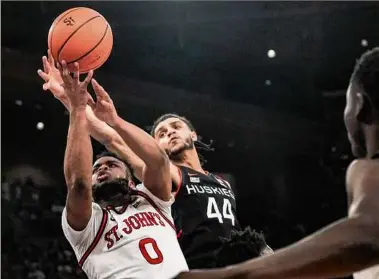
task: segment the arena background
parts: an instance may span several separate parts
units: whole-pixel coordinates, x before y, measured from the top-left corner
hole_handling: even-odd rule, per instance
[[[352,159],[342,120],[345,91],[356,59],[366,50],[379,44],[379,2],[373,2],[84,2],[1,2],[2,42],[2,105],[2,211],[1,277],[14,279],[35,278],[77,278],[84,276],[77,267],[73,254],[60,229],[60,215],[65,199],[65,189],[62,166],[69,117],[61,104],[48,93],[44,92],[36,70],[41,67],[41,56],[46,53],[48,30],[55,17],[67,9],[77,6],[87,6],[95,9],[105,16],[114,31],[114,48],[110,59],[95,75],[111,95],[121,115],[127,120],[147,129],[160,114],[174,112],[184,115],[192,121],[205,142],[212,142],[216,151],[203,154],[207,159],[206,169],[226,175],[235,180],[239,218],[243,224],[264,231],[271,246],[275,249],[288,245],[346,214],[346,202],[344,186],[344,173],[348,164]],[[270,49],[276,52],[275,58],[269,58],[267,54]],[[95,145],[96,152],[101,150],[100,145]]]

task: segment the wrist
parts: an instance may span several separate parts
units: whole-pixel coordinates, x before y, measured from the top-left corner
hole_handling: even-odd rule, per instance
[[[121,118],[117,115],[111,123],[108,123],[110,126],[116,130],[118,130],[116,129],[120,126]]]
[[[78,107],[72,107],[69,111],[70,115],[79,115],[83,114],[86,115],[86,106],[82,106]]]

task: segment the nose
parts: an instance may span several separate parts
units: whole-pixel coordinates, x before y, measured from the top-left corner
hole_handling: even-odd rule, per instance
[[[108,166],[104,164],[105,165],[101,165],[99,168],[99,172],[100,172],[108,170]]]
[[[169,129],[167,133],[168,137],[170,138],[173,133],[175,132],[174,129]]]

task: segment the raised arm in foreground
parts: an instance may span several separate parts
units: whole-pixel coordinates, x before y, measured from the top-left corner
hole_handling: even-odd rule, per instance
[[[93,153],[89,134],[85,109],[88,101],[87,86],[91,79],[93,74],[91,71],[84,81],[80,83],[79,78],[78,63],[75,64],[76,70],[71,78],[66,63],[63,61],[61,71],[65,89],[65,93],[71,103],[70,122],[68,131],[67,142],[64,160],[64,173],[68,191],[66,203],[67,215],[67,222],[72,228],[79,231],[85,228],[91,216],[92,192],[91,182],[92,160]]]

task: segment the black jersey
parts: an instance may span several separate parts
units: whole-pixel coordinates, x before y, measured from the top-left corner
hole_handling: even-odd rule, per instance
[[[190,269],[197,268],[210,268],[215,260],[215,254],[221,245],[221,238],[225,238],[229,237],[232,229],[240,229],[236,216],[236,207],[235,196],[229,183],[219,177],[210,173],[203,174],[189,168],[180,166],[179,169],[181,173],[181,182],[177,189],[175,202],[172,206],[172,213],[177,231],[179,243],[185,256]]]

